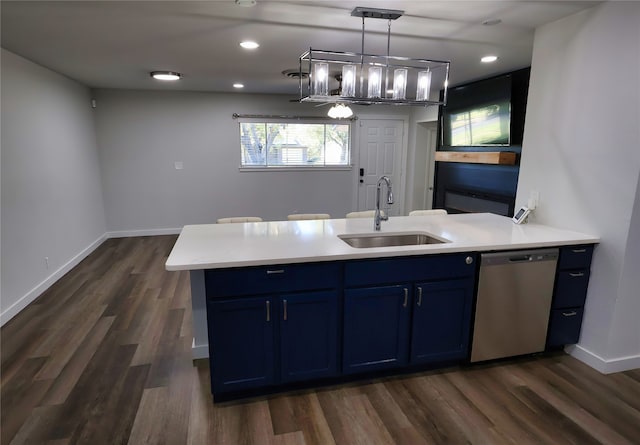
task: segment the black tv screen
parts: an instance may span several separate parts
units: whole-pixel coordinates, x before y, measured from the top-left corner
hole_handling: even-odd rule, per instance
[[[447,105],[443,110],[442,123],[443,146],[476,146],[507,145],[511,144],[511,79],[509,75],[501,78],[495,78],[451,89]]]

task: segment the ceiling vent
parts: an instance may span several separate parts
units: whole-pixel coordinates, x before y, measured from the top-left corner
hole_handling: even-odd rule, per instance
[[[282,73],[285,77],[293,79],[307,79],[310,75],[306,72],[302,71],[302,72],[298,69],[288,69],[283,71],[282,72]]]

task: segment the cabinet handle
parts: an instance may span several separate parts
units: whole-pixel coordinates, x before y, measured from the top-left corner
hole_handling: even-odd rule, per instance
[[[270,301],[267,300],[266,303],[266,321],[269,322],[270,322]]]
[[[287,300],[283,300],[283,318],[286,322],[287,318]]]
[[[473,257],[469,256],[468,255],[465,259],[465,263],[468,265],[472,264],[473,262]]]
[[[585,253],[586,251],[586,249],[582,248],[584,249],[572,249],[572,252],[575,253]]]
[[[417,306],[419,306],[420,308],[422,301],[422,288],[420,287],[418,287],[418,297]]]
[[[584,273],[582,272],[579,272],[575,273],[569,273],[569,276],[572,277],[583,277],[584,275]]]
[[[403,307],[406,308],[408,304],[408,289],[406,288],[404,288],[404,298]]]
[[[279,269],[277,270],[268,270],[266,271],[267,275],[276,274],[281,274],[285,272],[285,270],[283,269]]]
[[[563,312],[562,315],[566,317],[571,317],[577,315],[577,312],[573,311],[569,312]]]

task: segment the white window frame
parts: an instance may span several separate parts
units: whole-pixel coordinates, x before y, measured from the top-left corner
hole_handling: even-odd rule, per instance
[[[310,170],[321,171],[349,171],[353,169],[353,142],[354,136],[353,125],[353,121],[349,120],[343,120],[337,121],[333,119],[326,118],[306,118],[302,119],[290,118],[271,118],[273,117],[257,118],[254,117],[248,118],[239,117],[237,130],[239,147],[239,171],[244,172],[285,171],[306,171]],[[266,166],[262,165],[255,166],[242,164],[242,147],[240,139],[240,125],[243,123],[258,123],[262,124],[277,123],[302,124],[314,124],[333,125],[337,123],[349,126],[349,131],[348,164],[344,165],[299,165],[295,166],[283,165],[270,165]]]

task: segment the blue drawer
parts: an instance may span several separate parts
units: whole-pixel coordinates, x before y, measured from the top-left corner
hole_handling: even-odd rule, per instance
[[[578,343],[583,315],[583,308],[581,307],[553,310],[552,309],[550,318],[547,341],[547,346],[552,347]]]
[[[209,270],[205,271],[205,281],[207,298],[216,298],[229,296],[252,295],[308,290],[332,289],[340,286],[342,278],[342,264],[335,262],[330,263],[314,263],[279,265]]]
[[[590,267],[594,246],[592,245],[581,245],[577,246],[570,246],[560,249],[559,269],[580,269],[584,268],[588,269]]]
[[[477,262],[476,254],[464,253],[463,254],[441,255],[433,255],[414,257],[397,257],[385,259],[350,261],[345,264],[345,287],[367,286],[421,280],[460,278],[474,276]],[[471,258],[471,263],[467,264],[467,258]]]
[[[576,270],[562,271],[558,273],[553,303],[553,308],[562,308],[583,306],[586,298],[590,271],[587,269]]]

